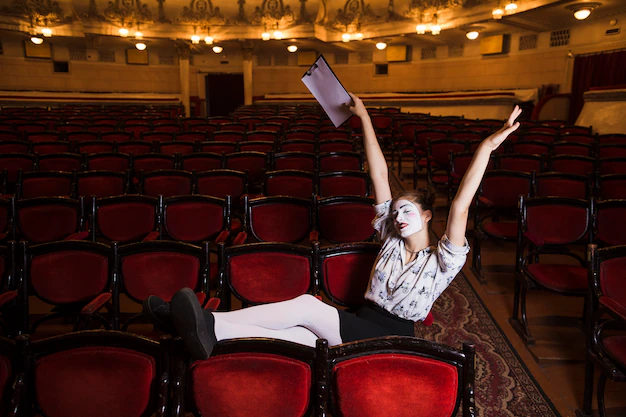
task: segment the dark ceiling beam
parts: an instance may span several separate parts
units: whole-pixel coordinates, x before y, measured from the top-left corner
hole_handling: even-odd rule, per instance
[[[493,21],[504,26],[509,26],[530,31],[539,32],[549,31],[550,27],[546,25],[540,25],[531,23],[525,20],[509,18],[496,20]]]

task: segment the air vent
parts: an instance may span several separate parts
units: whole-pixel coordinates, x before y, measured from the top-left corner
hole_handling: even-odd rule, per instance
[[[335,52],[335,64],[348,64],[348,52],[346,51],[342,51],[338,52]]]
[[[421,51],[421,59],[424,60],[436,59],[436,47],[428,47],[426,48],[422,48]]]
[[[462,44],[459,44],[455,45],[449,45],[448,48],[448,57],[463,57],[464,51],[464,45]]]
[[[569,28],[568,29],[560,30],[551,32],[550,41],[550,47],[555,47],[564,46],[569,44],[570,32]]]
[[[274,56],[274,65],[277,66],[288,66],[289,57],[288,54],[280,54]]]
[[[373,59],[373,53],[371,52],[359,52],[358,55],[359,63],[362,64],[367,64],[372,63]]]
[[[375,75],[388,75],[388,64],[375,64]]]
[[[271,66],[271,56],[269,55],[258,55],[257,58],[257,65],[260,66]]]
[[[115,62],[115,52],[110,50],[99,50],[98,53],[100,62]]]
[[[530,35],[526,35],[519,38],[519,51],[535,49],[537,48],[537,41],[538,37],[535,33]]]
[[[70,60],[73,61],[87,61],[87,56],[86,49],[70,49]]]
[[[56,73],[69,73],[69,63],[66,61],[53,61],[53,72]]]
[[[175,65],[175,59],[174,55],[161,55],[160,53],[159,58],[159,64],[162,65]]]
[[[610,29],[606,30],[605,35],[607,36],[618,35],[620,32],[620,28],[612,28],[614,29]]]

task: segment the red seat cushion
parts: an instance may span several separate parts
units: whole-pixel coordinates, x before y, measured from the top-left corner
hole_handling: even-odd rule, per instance
[[[623,367],[626,367],[626,336],[611,336],[609,337],[605,337],[602,342],[605,349],[610,357],[620,365]]]
[[[12,369],[10,360],[4,356],[0,356],[0,404],[3,403],[4,397],[3,399],[3,394],[5,390],[6,385],[10,378],[12,373]]]
[[[203,416],[226,417],[247,417],[252,416],[261,417],[268,416],[301,417],[305,415],[310,400],[311,380],[311,369],[307,364],[293,359],[271,354],[249,353],[237,353],[209,358],[208,360],[195,362],[192,368],[193,395],[197,409]]]
[[[570,291],[579,292],[582,294],[586,293],[588,287],[587,278],[588,271],[587,268],[573,265],[557,264],[539,264],[528,264],[526,268],[533,278],[545,287],[554,291]]]
[[[482,228],[485,233],[491,236],[506,239],[512,239],[517,237],[518,231],[518,226],[517,222],[491,222],[482,224]]]
[[[458,385],[458,371],[453,365],[426,358],[394,353],[370,355],[340,362],[332,369],[334,396],[341,417],[375,416],[380,417],[409,417],[422,416],[435,417],[452,416],[456,404]]]

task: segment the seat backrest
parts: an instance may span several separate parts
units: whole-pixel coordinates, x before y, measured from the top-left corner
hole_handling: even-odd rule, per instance
[[[514,209],[517,207],[520,195],[530,196],[534,185],[534,177],[532,173],[511,171],[507,170],[492,170],[486,172],[484,176],[478,192],[478,196],[488,199],[492,204],[495,209]]]
[[[245,137],[245,130],[239,131],[232,131],[224,130],[220,129],[219,131],[212,132],[211,137],[212,135],[212,141],[229,142],[233,142],[237,143],[243,141]]]
[[[314,173],[304,171],[292,170],[280,170],[278,171],[270,171],[266,172],[264,183],[264,190],[263,194],[266,196],[275,196],[282,195],[303,198],[310,198],[312,194],[315,194],[316,182]]]
[[[615,174],[626,174],[626,157],[611,157],[607,158],[600,158],[598,161],[598,167],[600,175]]]
[[[334,196],[320,199],[317,203],[317,229],[323,238],[333,243],[344,243],[371,240],[374,236],[375,232],[371,224],[374,217],[373,200],[367,197],[347,196]]]
[[[223,162],[222,154],[207,152],[197,152],[195,153],[181,156],[180,163],[182,169],[189,171],[194,171],[198,173],[222,168]]]
[[[623,272],[626,265],[626,246],[623,245],[600,248],[596,245],[588,245],[589,272],[590,272],[589,278],[593,296],[592,307],[597,304],[599,297],[609,297],[621,306],[626,308],[626,291],[624,291],[624,276]]]
[[[317,167],[317,158],[316,154],[303,152],[291,151],[293,152],[285,152],[275,153],[273,156],[273,170],[297,170],[301,171],[314,172]]]
[[[250,200],[247,195],[243,197],[246,215],[245,222],[245,227],[258,241],[267,242],[277,242],[296,243],[306,239],[311,230],[313,221],[313,202],[311,197],[307,199],[287,196],[260,197]]]
[[[191,195],[166,198],[160,198],[160,206],[163,213],[163,230],[169,238],[186,242],[192,242],[212,241],[224,230],[230,231],[230,220],[231,200],[229,196],[225,199],[200,195]]]
[[[314,292],[314,280],[313,251],[311,247],[302,246],[285,243],[252,243],[227,247],[222,243],[218,243],[219,255],[220,275],[223,279],[221,287],[222,304],[227,305],[230,301],[230,290],[239,299],[246,304],[257,304],[288,300],[309,292]]]
[[[148,153],[150,154],[137,155],[132,158],[133,173],[136,177],[140,177],[140,171],[144,171],[146,173],[158,170],[173,170],[175,167],[175,160],[174,156],[160,153]]]
[[[539,197],[545,197],[552,196],[573,198],[580,199],[586,199],[590,197],[590,178],[582,175],[553,172],[541,173],[536,175],[536,179],[534,196]]]
[[[225,155],[225,168],[239,171],[248,172],[248,180],[252,183],[257,183],[261,181],[265,172],[268,168],[268,159],[267,154],[259,152],[249,151],[247,152],[237,152]]]
[[[626,222],[624,221],[626,214],[626,198],[619,200],[609,200],[597,202],[596,208],[595,225],[595,236],[597,241],[609,246],[626,245]]]
[[[357,308],[365,303],[364,295],[367,289],[371,273],[382,244],[371,242],[354,243],[328,246],[318,250],[318,279],[325,294],[335,304],[352,308]]]
[[[92,209],[92,239],[95,240],[99,234],[111,241],[117,241],[123,243],[141,240],[149,234],[157,229],[157,199],[153,197],[137,195],[124,195],[93,200]]]
[[[193,187],[195,180],[193,172],[181,170],[164,169],[147,172],[140,172],[140,193],[146,195],[156,197],[160,195],[167,197],[182,195],[188,195],[193,193]]]
[[[556,172],[560,172],[584,175],[590,175],[595,172],[596,164],[595,158],[573,155],[554,155],[550,157],[549,162],[550,170]]]
[[[41,155],[38,160],[38,169],[41,171],[65,171],[70,172],[74,170],[78,170],[81,168],[82,160],[81,155],[72,153],[57,153],[55,154]]]
[[[123,153],[130,154],[136,157],[137,156],[153,152],[154,148],[153,143],[139,140],[134,140],[130,141],[117,144],[116,150]]]
[[[232,196],[234,202],[236,205],[241,196],[247,192],[248,186],[247,174],[245,172],[228,169],[221,169],[203,172],[196,175],[196,185],[195,190],[197,194],[215,196],[213,197],[224,198],[228,195]]]
[[[273,131],[257,130],[249,130],[246,134],[246,141],[253,141],[275,143],[278,138],[277,132]]]
[[[321,173],[318,176],[318,192],[321,197],[325,197],[345,195],[356,195],[365,197],[370,195],[370,189],[369,176],[366,172],[348,171],[333,172]]]
[[[58,196],[73,197],[74,178],[74,174],[69,172],[48,171],[50,172],[34,172],[20,173],[17,186],[17,199],[52,196]]]
[[[63,197],[37,197],[13,202],[16,227],[22,238],[32,243],[41,243],[62,240],[82,229],[84,223],[83,204],[83,199],[76,200]]]
[[[596,203],[592,200],[584,200],[556,197],[544,197],[528,198],[520,197],[519,203],[521,228],[523,232],[527,232],[540,239],[547,245],[565,245],[593,240],[592,221],[593,208]]]
[[[215,348],[210,359],[195,362],[188,371],[191,375],[187,380],[191,382],[191,393],[193,406],[200,415],[219,417],[245,417],[249,416],[268,417],[278,414],[285,417],[302,417],[310,415],[316,403],[315,392],[315,348],[275,339],[237,339],[220,342]],[[184,365],[177,368],[185,370]]]
[[[495,165],[497,169],[514,171],[530,173],[533,172],[539,173],[544,171],[544,155],[532,154],[509,153],[511,154],[495,154]]]
[[[602,175],[598,176],[598,189],[599,187],[598,195],[599,199],[626,199],[626,174],[609,174],[607,175]]]
[[[328,348],[328,383],[331,408],[331,414],[346,417],[376,416],[381,417],[404,417],[417,416],[447,417],[456,416],[461,403],[461,415],[468,417],[474,415],[474,361],[475,351],[473,345],[464,342],[462,351],[437,343],[411,337],[392,336],[343,344]]]
[[[130,167],[131,162],[129,154],[118,152],[113,152],[109,153],[99,153],[88,155],[86,157],[86,169],[96,171],[94,170],[103,171],[112,171],[125,173]]]
[[[100,198],[115,196],[124,194],[128,191],[129,183],[128,173],[110,171],[85,171],[77,174],[76,185],[76,195],[87,197],[94,196]]]
[[[356,171],[363,171],[363,156],[357,152],[329,152],[327,153],[320,153],[318,161],[320,172],[324,172],[347,171],[351,170]]]

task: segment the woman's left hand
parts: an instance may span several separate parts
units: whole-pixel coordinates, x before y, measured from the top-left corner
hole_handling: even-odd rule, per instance
[[[491,151],[496,150],[506,139],[510,134],[519,128],[520,123],[515,121],[523,111],[516,105],[509,117],[502,128],[493,134],[486,138],[483,142],[485,146],[489,147]]]

